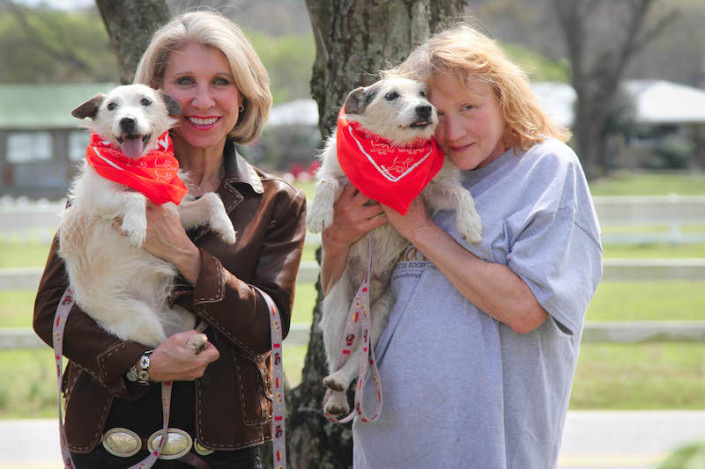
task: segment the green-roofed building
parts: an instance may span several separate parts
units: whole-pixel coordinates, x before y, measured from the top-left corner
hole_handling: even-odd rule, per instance
[[[43,85],[9,84],[0,85],[0,191],[0,195],[25,195],[31,197],[59,198],[65,195],[71,178],[75,173],[76,163],[84,157],[89,133],[81,128],[80,121],[70,115],[73,109],[96,94],[107,92],[116,85],[108,83],[85,83],[87,84]]]

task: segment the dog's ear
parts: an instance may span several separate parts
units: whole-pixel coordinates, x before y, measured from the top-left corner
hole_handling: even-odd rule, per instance
[[[377,88],[373,85],[368,87],[360,87],[350,92],[344,105],[344,113],[349,114],[360,114],[364,113],[367,107],[377,94]]]
[[[182,114],[183,111],[181,106],[178,101],[160,89],[158,91],[161,98],[166,106],[168,112],[170,116],[179,115],[177,114]]]
[[[95,96],[89,100],[85,102],[76,108],[71,112],[72,116],[81,119],[88,117],[94,120],[100,107],[106,96],[105,94],[100,94]]]

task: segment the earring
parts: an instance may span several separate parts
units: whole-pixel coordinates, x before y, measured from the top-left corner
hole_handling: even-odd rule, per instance
[[[243,112],[245,108],[244,105],[240,105],[238,109],[241,114]]]

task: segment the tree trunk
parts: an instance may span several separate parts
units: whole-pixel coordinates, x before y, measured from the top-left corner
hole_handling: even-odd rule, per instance
[[[123,85],[132,83],[137,65],[153,34],[158,28],[170,20],[171,15],[165,0],[143,0],[139,1],[127,0],[96,0],[96,4],[99,10],[109,36],[111,45],[117,57],[120,74],[120,81]]]
[[[605,159],[598,153],[606,148],[606,136],[602,131],[623,77],[625,69],[634,56],[656,37],[662,33],[676,18],[676,12],[672,10],[650,23],[649,16],[655,0],[552,0],[553,9],[559,22],[565,40],[568,58],[571,64],[571,81],[577,95],[577,99],[573,129],[577,143],[577,151],[587,178],[591,179],[598,175],[600,162]],[[620,33],[608,42],[600,42],[600,30],[595,26],[606,27],[602,22],[598,25],[595,19],[599,15]]]
[[[413,48],[421,43],[440,26],[462,14],[464,4],[462,0],[351,1],[347,0],[306,0],[317,45],[317,53],[311,83],[312,94],[319,107],[319,126],[322,136],[326,138],[335,125],[337,114],[348,93],[356,87],[368,85],[377,80],[377,71],[399,64]],[[322,380],[328,373],[322,338],[318,326],[321,316],[322,290],[317,282],[318,300],[315,307],[308,352],[305,360],[302,383],[290,393],[287,433],[289,463],[292,468],[347,468],[352,466],[352,434],[350,425],[329,424],[322,412],[322,402],[325,391]],[[320,248],[317,256],[320,264]]]

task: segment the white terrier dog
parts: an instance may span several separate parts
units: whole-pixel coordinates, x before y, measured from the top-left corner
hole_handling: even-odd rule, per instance
[[[422,140],[428,141],[433,135],[438,121],[436,111],[426,97],[424,84],[403,78],[386,78],[368,87],[358,88],[349,94],[343,109],[345,120],[356,122],[366,131],[382,137],[394,146],[401,147]],[[342,416],[350,411],[345,391],[356,376],[362,361],[368,359],[357,346],[343,368],[337,369],[348,311],[356,291],[367,273],[370,255],[367,239],[363,238],[351,247],[346,268],[340,279],[331,289],[323,301],[321,325],[330,373],[323,382],[331,391],[329,400],[324,405],[325,412],[334,416]],[[371,232],[375,250],[370,281],[371,342],[374,347],[387,323],[394,299],[387,290],[392,270],[408,242],[397,233],[388,223]],[[448,160],[422,192],[430,210],[456,210],[458,232],[469,242],[476,243],[481,240],[482,225],[470,193],[460,185],[460,171]],[[308,229],[313,232],[321,232],[332,224],[334,215],[333,206],[348,181],[338,158],[336,136],[335,131],[327,141],[320,157],[322,164],[316,175],[317,182],[315,195],[307,220]]]
[[[73,183],[69,196],[70,204],[62,215],[59,229],[60,255],[65,262],[70,282],[78,305],[108,331],[125,340],[131,340],[154,347],[176,332],[193,329],[196,318],[182,307],[168,307],[168,300],[178,270],[172,265],[152,255],[141,247],[146,237],[147,224],[146,215],[147,197],[141,193],[101,176],[93,165],[86,163]],[[95,150],[96,157],[104,159],[101,153],[120,149],[126,158],[141,159],[151,151],[167,150],[168,139],[164,135],[175,122],[170,116],[182,113],[178,102],[164,93],[143,85],[128,85],[115,88],[106,95],[97,95],[71,112],[75,117],[92,119],[88,125],[108,149]],[[188,196],[177,206],[169,201],[164,205],[170,210],[177,210],[184,226],[188,228],[206,223],[228,244],[235,243],[236,234],[220,198],[214,193],[207,193],[197,200],[189,200]],[[162,167],[173,166],[169,158],[155,161],[157,178]],[[113,226],[115,219],[121,223],[122,235]]]

